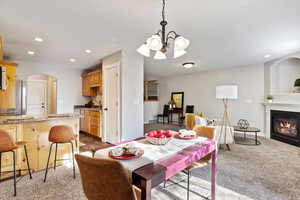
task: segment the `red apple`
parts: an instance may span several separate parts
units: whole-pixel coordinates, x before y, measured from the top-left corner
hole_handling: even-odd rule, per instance
[[[172,137],[172,132],[169,130],[168,130],[163,134],[167,137]]]
[[[152,138],[156,136],[156,132],[152,131],[148,133],[147,134],[148,137],[152,137]]]
[[[158,137],[160,138],[165,138],[167,137],[163,134]]]
[[[159,130],[158,129],[157,134],[162,135],[160,134],[164,134],[164,131],[163,130]]]

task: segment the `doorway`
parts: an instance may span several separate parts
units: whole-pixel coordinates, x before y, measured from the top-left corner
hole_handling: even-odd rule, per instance
[[[28,77],[27,82],[27,115],[42,115],[53,114],[57,113],[57,79],[54,77],[47,75],[42,74],[40,75],[33,75]]]
[[[103,130],[104,132],[103,137],[103,141],[106,142],[112,143],[116,143],[121,141],[120,122],[120,78],[119,73],[120,63],[115,63],[115,64],[108,66],[103,66],[103,81],[104,89],[103,102],[104,124]]]

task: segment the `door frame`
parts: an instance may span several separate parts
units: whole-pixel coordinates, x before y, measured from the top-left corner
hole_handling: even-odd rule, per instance
[[[43,82],[45,85],[45,106],[44,110],[45,108],[45,113],[43,114],[48,114],[48,85],[46,80],[27,80],[27,92],[26,99],[26,103],[27,111],[25,112],[28,112],[28,85],[29,85],[28,83],[31,82]]]
[[[120,71],[121,66],[121,62],[115,62],[113,63],[102,67],[103,74],[102,72],[102,74],[103,96],[103,103],[102,107],[104,108],[105,104],[106,104],[105,99],[106,92],[108,88],[107,88],[105,83],[106,81],[104,70],[107,69],[111,68],[116,67],[117,75],[117,90],[118,98],[117,96],[118,101],[117,108],[118,112],[117,116],[118,120],[117,127],[118,138],[120,142],[122,138],[121,126],[122,122],[121,121],[121,115],[122,117],[121,108],[122,105],[121,100],[121,69]],[[106,126],[105,128],[106,122],[105,123],[106,118],[105,115],[105,111],[103,111],[103,134],[102,141],[106,142],[106,135],[108,134],[106,131]]]

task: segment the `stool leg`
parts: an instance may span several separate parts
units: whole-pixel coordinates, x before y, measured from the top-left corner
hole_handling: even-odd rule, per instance
[[[2,161],[2,152],[0,152],[0,183],[1,181],[1,175]]]
[[[16,158],[15,151],[12,151],[13,155],[13,162],[14,176],[14,196],[16,196],[16,192],[17,194],[16,189]]]
[[[73,143],[71,142],[70,142],[72,149],[72,155],[73,169],[73,176],[75,180],[75,168],[74,155]]]
[[[186,175],[188,175],[187,186],[187,200],[189,200],[190,186],[190,170],[188,170],[188,174]]]
[[[57,155],[57,151],[58,143],[54,144],[56,145],[55,150],[55,155],[54,166],[54,170],[56,170],[56,165]]]
[[[49,162],[51,154],[52,148],[53,143],[51,143],[50,148],[48,159],[46,169],[44,181],[45,183],[46,181],[48,170]]]
[[[30,167],[28,157],[26,145],[24,145],[24,148],[26,159],[28,170],[30,177],[31,180],[32,178],[32,176]]]

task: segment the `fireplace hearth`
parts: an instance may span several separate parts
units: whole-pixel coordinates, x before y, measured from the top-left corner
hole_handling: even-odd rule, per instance
[[[279,111],[275,110],[271,110],[271,138],[274,139],[290,144],[295,145],[300,147],[300,114],[299,112]]]

